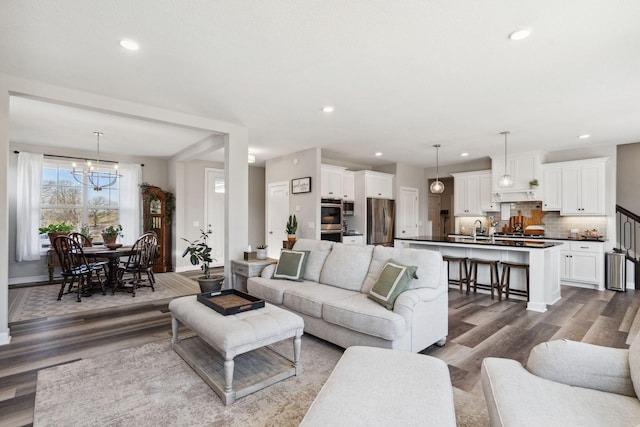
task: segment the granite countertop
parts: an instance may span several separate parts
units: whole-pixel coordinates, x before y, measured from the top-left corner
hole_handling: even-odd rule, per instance
[[[537,240],[498,240],[492,241],[488,239],[478,239],[474,241],[472,238],[446,237],[416,236],[418,237],[411,237],[397,238],[395,239],[406,241],[425,242],[429,242],[447,244],[468,244],[490,246],[513,247],[540,248],[549,248],[561,245],[563,244],[546,241],[541,239]]]
[[[608,240],[606,237],[597,238],[568,237],[570,236],[564,235],[545,234],[545,237],[517,236],[496,236],[495,239],[500,240],[504,239],[507,240],[513,240],[515,239],[533,241],[568,241],[591,242],[604,242]],[[470,235],[453,234],[448,237],[455,238],[460,238],[473,239]],[[490,238],[485,235],[478,236],[478,240],[486,240]]]

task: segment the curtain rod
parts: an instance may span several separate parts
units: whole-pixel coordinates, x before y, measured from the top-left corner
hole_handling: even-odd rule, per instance
[[[44,154],[42,155],[48,157],[61,158],[75,160],[93,161],[97,162],[97,159],[94,159],[86,158],[69,156],[59,155]],[[113,163],[120,163],[116,161],[105,160],[100,160],[100,162]],[[19,154],[21,152],[16,150],[14,152],[15,154]],[[146,165],[142,164],[140,165],[143,167]]]

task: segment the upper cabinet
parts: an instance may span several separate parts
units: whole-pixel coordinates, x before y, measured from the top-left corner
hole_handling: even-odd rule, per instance
[[[346,171],[346,169],[343,173],[343,200],[354,201],[355,199],[355,173],[352,171]]]
[[[492,202],[491,193],[491,171],[475,171],[477,172],[458,173],[451,174],[454,176],[454,216],[483,216],[485,212],[497,210],[496,204]]]
[[[542,183],[544,191],[542,201],[542,211],[561,211],[562,189],[562,167],[555,164],[545,164],[543,167],[543,179]]]
[[[370,198],[393,199],[393,179],[394,175],[375,171],[366,170],[364,171],[359,171],[355,172],[356,181],[361,184],[355,186],[362,185],[364,186],[364,194],[366,198]]]
[[[594,159],[572,162],[564,162],[562,168],[562,188],[561,215],[605,215],[605,159]]]
[[[343,186],[343,176],[345,168],[337,166],[323,164],[321,167],[321,197],[325,198],[342,199],[344,195]]]

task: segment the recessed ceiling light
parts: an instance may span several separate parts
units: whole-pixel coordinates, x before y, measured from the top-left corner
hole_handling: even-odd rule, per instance
[[[469,154],[468,152],[464,152],[460,154],[460,156],[465,157],[469,155]]]
[[[138,43],[132,40],[128,39],[122,39],[120,42],[121,47],[125,48],[125,49],[133,51],[138,51],[139,47]]]
[[[515,41],[522,40],[530,36],[531,32],[531,30],[527,29],[523,29],[512,32],[509,36],[510,39]]]
[[[334,107],[332,106],[324,106],[322,109],[322,111],[326,113],[330,113],[334,112]]]
[[[579,135],[578,138],[581,139],[588,139],[590,136],[590,134],[581,134],[583,135]]]
[[[382,156],[383,153],[381,152],[377,152],[376,151],[375,156]]]

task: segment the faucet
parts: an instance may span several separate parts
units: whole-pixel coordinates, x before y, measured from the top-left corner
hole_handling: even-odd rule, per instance
[[[479,223],[481,229],[482,227],[482,221],[478,219],[474,221],[472,229],[472,236],[474,240],[476,240],[477,234],[476,222],[477,223]]]

